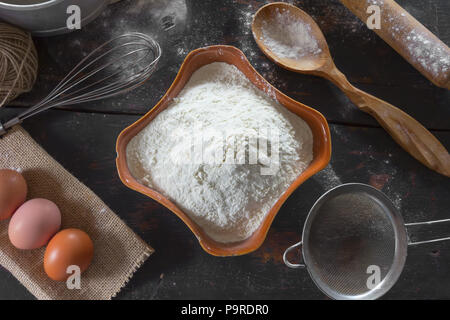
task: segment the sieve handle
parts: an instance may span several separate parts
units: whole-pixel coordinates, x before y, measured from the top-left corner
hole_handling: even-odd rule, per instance
[[[427,225],[437,224],[442,223],[446,223],[450,222],[450,219],[443,219],[441,220],[429,221],[425,222],[407,223],[405,225],[406,227],[410,226]],[[432,243],[437,242],[446,241],[450,240],[450,237],[443,237],[445,238],[440,238],[429,240],[420,241],[414,242],[408,242],[408,245],[411,246],[423,244]]]
[[[294,264],[288,261],[287,254],[294,249],[298,248],[299,247],[301,248],[303,244],[303,242],[301,241],[297,243],[293,245],[286,249],[283,255],[283,260],[286,266],[293,269],[302,268],[306,267],[305,264]]]

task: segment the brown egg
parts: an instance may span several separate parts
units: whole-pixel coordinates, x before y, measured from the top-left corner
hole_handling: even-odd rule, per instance
[[[46,249],[44,257],[44,269],[49,278],[58,281],[64,281],[71,275],[67,273],[67,267],[74,265],[79,267],[81,272],[84,272],[89,266],[93,258],[94,248],[92,240],[90,238],[85,232],[78,229],[65,229],[56,234],[50,241]]]
[[[19,249],[34,249],[42,247],[47,244],[53,235],[60,230],[61,222],[61,214],[59,209],[56,204],[49,200],[45,199],[33,199],[26,202],[16,210],[9,223],[8,231],[9,239],[14,246]]]
[[[17,208],[25,202],[27,194],[27,184],[24,178],[21,174],[16,171],[7,169],[2,169],[0,172],[0,221],[2,220],[9,219],[13,215]]]

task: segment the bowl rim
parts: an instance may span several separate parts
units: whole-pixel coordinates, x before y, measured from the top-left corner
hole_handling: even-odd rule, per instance
[[[0,0],[0,8],[8,9],[16,11],[24,11],[38,9],[50,7],[57,4],[61,3],[66,0],[45,0],[45,1],[32,4],[14,4],[5,2]]]
[[[161,204],[177,215],[195,235],[203,249],[208,253],[215,256],[232,256],[243,255],[257,250],[262,244],[274,219],[281,207],[290,195],[306,180],[326,167],[331,159],[331,136],[327,120],[320,112],[290,98],[274,87],[254,69],[243,52],[234,46],[224,45],[214,45],[193,50],[187,56],[182,64],[174,81],[161,99],[143,116],[123,130],[118,136],[116,144],[116,164],[120,180],[129,188],[149,197]],[[168,107],[173,98],[177,96],[189,80],[192,74],[202,66],[214,62],[224,62],[235,65],[258,89],[277,99],[280,104],[303,119],[312,130],[315,150],[317,143],[319,149],[314,151],[313,159],[309,166],[304,170],[284,192],[268,212],[258,228],[250,237],[242,241],[233,243],[221,243],[214,240],[210,237],[186,214],[173,202],[159,192],[140,183],[132,176],[127,163],[126,147],[131,139],[154,119],[160,112]],[[190,71],[186,71],[190,63],[200,55],[209,55],[210,61]],[[224,61],[226,55],[231,55],[231,58],[237,58],[241,65]],[[255,77],[253,81],[242,69],[244,67]],[[299,115],[300,112],[311,118],[306,119]],[[169,95],[178,90],[171,99]],[[185,83],[178,87],[184,79]]]

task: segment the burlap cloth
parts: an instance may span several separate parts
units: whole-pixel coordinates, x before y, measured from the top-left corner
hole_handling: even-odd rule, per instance
[[[8,220],[0,222],[0,264],[9,271],[38,299],[109,299],[116,295],[153,251],[154,250],[145,243],[114,214],[92,191],[80,182],[44,151],[22,128],[18,127],[5,136],[0,142],[0,168],[9,168],[21,171],[27,181],[29,188],[28,198],[42,197],[55,202],[61,210],[63,228],[73,227],[81,229],[88,233],[93,240],[95,253],[91,266],[81,277],[81,290],[69,290],[64,282],[56,282],[49,279],[46,275],[43,268],[43,261],[44,249],[21,251],[12,246],[8,238]]]

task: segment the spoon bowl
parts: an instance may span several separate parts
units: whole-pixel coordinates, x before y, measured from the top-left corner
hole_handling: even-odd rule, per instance
[[[255,14],[252,25],[252,30],[254,38],[257,44],[266,56],[274,62],[282,67],[295,72],[299,72],[309,74],[315,74],[315,71],[319,70],[323,67],[333,63],[331,55],[325,38],[320,28],[312,18],[304,11],[290,4],[281,2],[274,2],[266,5],[260,8]],[[268,48],[264,42],[263,28],[266,23],[276,23],[273,21],[277,13],[287,13],[292,17],[307,24],[311,27],[311,32],[312,36],[317,42],[320,52],[316,54],[305,54],[299,59],[286,58],[279,56]]]

